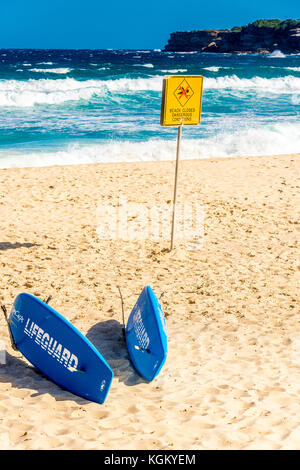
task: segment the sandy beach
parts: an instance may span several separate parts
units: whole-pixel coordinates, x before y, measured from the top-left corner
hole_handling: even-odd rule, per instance
[[[121,199],[148,207],[170,205],[173,196],[174,162],[120,163],[42,167],[0,170],[0,264],[1,284],[0,299],[9,309],[19,292],[28,292],[42,299],[52,296],[51,305],[91,340],[112,367],[115,375],[106,402],[102,405],[89,402],[63,390],[36,372],[21,354],[11,349],[5,319],[0,316],[0,338],[7,347],[7,363],[0,365],[0,449],[300,449],[300,375],[299,270],[300,154],[282,156],[192,160],[181,161],[177,203],[202,204],[204,211],[204,243],[197,249],[189,249],[183,241],[177,241],[175,251],[169,252],[169,240],[123,240],[119,238],[101,238],[97,232],[100,206],[109,204],[115,208]],[[159,376],[150,384],[140,378],[132,367],[121,334],[121,306],[117,286],[121,285],[127,317],[143,287],[150,284],[158,296],[164,292],[161,302],[167,320],[168,338],[168,359]]]

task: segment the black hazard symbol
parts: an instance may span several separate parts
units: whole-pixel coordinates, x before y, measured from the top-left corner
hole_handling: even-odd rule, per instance
[[[174,94],[177,100],[180,104],[181,106],[185,106],[194,93],[191,87],[185,78],[178,86],[175,90]]]

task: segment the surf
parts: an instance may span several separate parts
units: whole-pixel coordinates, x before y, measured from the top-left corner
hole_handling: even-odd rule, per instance
[[[155,76],[150,78],[125,78],[102,80],[77,80],[70,77],[59,79],[29,79],[28,81],[10,80],[4,80],[0,81],[0,107],[29,107],[41,104],[62,104],[69,101],[77,101],[81,100],[88,101],[95,97],[100,98],[111,93],[119,93],[123,94],[144,91],[148,91],[161,92],[161,76]],[[272,78],[265,78],[257,76],[250,78],[240,78],[236,75],[227,75],[223,77],[205,77],[204,84],[204,90],[235,90],[244,91],[251,90],[255,92],[264,92],[269,94],[300,93],[300,78],[292,75],[288,75],[284,77]],[[67,73],[67,68],[62,73]]]
[[[80,81],[70,77],[63,79],[30,79],[26,81],[10,80],[0,81],[0,107],[30,107],[39,104],[62,104],[69,101],[76,101],[83,100],[88,101],[93,97],[101,97],[109,93],[122,93],[142,91],[161,91],[161,77],[131,79],[123,78],[112,80],[90,80]]]
[[[300,78],[290,75],[284,77],[272,78],[267,78],[256,76],[252,78],[240,78],[236,75],[226,75],[228,76],[214,78],[206,77],[204,81],[204,89],[211,90],[240,90],[244,91],[251,90],[258,92],[264,92],[269,94],[274,93],[278,94],[291,93],[300,93]]]
[[[132,142],[128,140],[121,140],[109,142],[82,144],[68,144],[65,149],[56,151],[26,151],[18,152],[11,150],[0,150],[0,168],[21,167],[61,165],[70,164],[122,162],[155,161],[164,161],[173,160],[176,149],[176,144],[173,139],[151,139],[141,142]],[[182,159],[189,159],[250,156],[275,155],[294,153],[299,152],[300,144],[300,124],[295,121],[284,123],[273,123],[239,129],[237,121],[234,129],[230,125],[215,135],[206,136],[202,138],[185,138],[182,142]]]

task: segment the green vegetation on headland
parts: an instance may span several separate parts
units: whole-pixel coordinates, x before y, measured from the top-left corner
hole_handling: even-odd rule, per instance
[[[278,19],[265,20],[261,19],[254,22],[244,26],[237,26],[233,27],[230,31],[235,32],[240,32],[244,29],[250,27],[248,26],[252,26],[256,28],[271,28],[275,30],[281,30],[283,31],[289,28],[291,28],[300,27],[300,21],[298,20],[288,19],[283,21]]]
[[[288,19],[283,21],[279,19],[260,19],[243,26],[235,26],[231,29],[223,30],[204,30],[180,32],[172,33],[165,50],[170,51],[185,51],[198,50],[204,52],[243,52],[268,53],[278,49],[286,53],[300,53],[300,20]]]
[[[298,20],[289,19],[282,21],[278,19],[273,19],[271,20],[258,20],[248,25],[248,26],[253,25],[254,27],[263,28],[261,27],[269,28],[273,28],[276,30],[281,30],[283,31],[287,29],[296,27],[300,27],[300,21]]]

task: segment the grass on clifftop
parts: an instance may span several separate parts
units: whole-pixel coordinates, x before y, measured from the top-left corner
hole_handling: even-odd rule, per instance
[[[236,26],[231,29],[231,31],[236,32],[241,32],[242,30],[247,28],[251,26],[258,28],[271,28],[271,29],[284,31],[284,30],[296,27],[300,27],[300,22],[299,20],[289,19],[283,21],[278,19],[265,20],[261,19],[260,20],[256,20],[256,21],[245,26]]]

